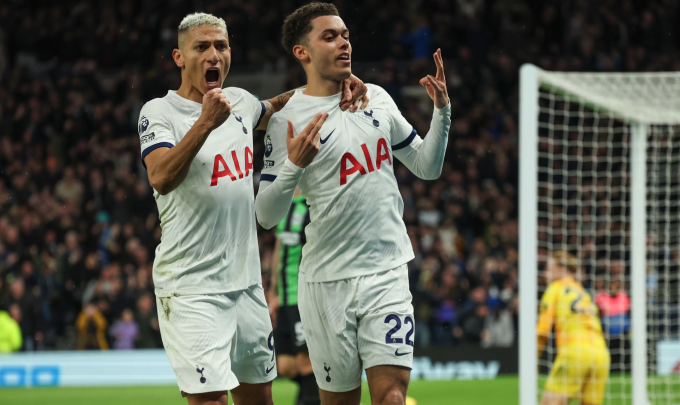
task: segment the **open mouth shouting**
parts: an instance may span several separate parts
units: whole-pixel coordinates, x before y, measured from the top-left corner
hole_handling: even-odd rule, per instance
[[[221,86],[220,79],[220,72],[219,68],[210,68],[206,71],[205,76],[205,78],[207,86],[209,90],[215,88],[217,88]]]

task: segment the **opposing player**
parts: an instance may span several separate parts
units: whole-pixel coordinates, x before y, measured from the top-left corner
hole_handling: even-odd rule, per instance
[[[581,405],[598,405],[603,403],[605,388],[609,372],[610,356],[603,336],[597,308],[578,280],[579,268],[578,260],[567,251],[557,251],[549,258],[546,275],[550,283],[541,300],[540,316],[537,329],[538,339],[538,356],[542,353],[554,325],[557,349],[558,353],[553,365],[541,399],[541,405],[566,405],[576,397]]]
[[[256,204],[258,220],[263,227],[272,228],[285,216],[297,185],[310,207],[311,223],[307,226],[299,277],[298,303],[314,373],[321,392],[322,405],[360,404],[362,368],[366,369],[372,404],[404,404],[413,360],[414,320],[406,264],[414,255],[402,216],[403,204],[393,170],[393,157],[399,158],[417,177],[434,180],[441,174],[450,126],[450,108],[440,51],[434,55],[438,75],[420,80],[436,104],[430,129],[424,141],[402,116],[390,96],[378,86],[368,85],[371,105],[367,110],[354,113],[337,109],[342,83],[351,73],[351,48],[348,30],[332,4],[312,3],[298,9],[286,18],[283,28],[283,46],[303,65],[309,85],[304,91],[296,91],[287,105],[270,120],[266,137],[273,147],[270,156],[266,157]]]
[[[142,107],[139,122],[141,152],[158,207],[162,230],[161,242],[155,252],[153,273],[162,339],[181,391],[190,404],[228,404],[227,394],[230,389],[235,404],[271,404],[271,380],[276,376],[272,327],[262,286],[256,233],[252,177],[253,167],[253,130],[265,127],[272,113],[282,108],[288,100],[288,93],[261,103],[245,90],[234,88],[221,89],[230,67],[230,50],[226,26],[223,19],[200,13],[187,16],[178,28],[178,48],[173,51],[174,62],[181,68],[182,83],[178,91],[169,91],[165,97],[152,100]]]
[[[309,210],[304,197],[296,190],[291,206],[287,214],[276,228],[276,243],[272,263],[272,277],[268,298],[270,313],[274,312],[274,339],[276,343],[277,367],[278,373],[298,383],[299,387],[297,405],[319,405],[320,401],[318,388],[313,373],[298,307],[298,274],[302,248],[306,242],[305,235],[305,227],[310,223]]]

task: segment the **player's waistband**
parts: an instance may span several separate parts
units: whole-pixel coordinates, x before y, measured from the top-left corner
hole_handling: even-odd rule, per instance
[[[169,297],[174,297],[190,295],[218,295],[231,293],[243,291],[252,289],[255,286],[262,286],[261,282],[257,283],[254,283],[247,286],[221,289],[209,290],[201,288],[189,289],[177,289],[171,290],[159,288],[155,288],[154,291],[155,295],[160,298]]]
[[[558,339],[560,340],[557,344],[558,349],[563,350],[561,349],[573,348],[575,347],[581,350],[585,347],[594,349],[607,348],[606,343],[603,337],[599,335],[595,334],[589,335],[581,335],[566,337],[568,338]]]
[[[371,276],[382,273],[397,272],[408,272],[407,262],[411,260],[409,259],[402,263],[395,265],[391,264],[386,266],[377,266],[372,269],[368,269],[346,270],[334,277],[320,277],[314,274],[313,269],[311,272],[303,270],[303,266],[300,267],[299,280],[303,282],[311,283],[330,282],[334,282],[349,279]]]

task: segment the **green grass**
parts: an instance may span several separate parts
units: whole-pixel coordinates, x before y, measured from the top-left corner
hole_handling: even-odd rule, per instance
[[[172,386],[152,387],[118,387],[52,388],[8,389],[0,390],[0,405],[47,405],[111,405],[186,404],[186,400],[181,397],[177,388]],[[478,405],[499,404],[518,405],[518,377],[503,377],[495,380],[475,381],[412,381],[409,388],[409,395],[417,400],[418,405],[436,405],[445,404]],[[294,383],[284,380],[276,380],[273,387],[275,405],[293,405],[297,389]],[[368,388],[364,383],[362,394],[362,405],[370,404]]]
[[[680,405],[680,376],[675,375],[663,377],[648,376],[648,396],[651,405]],[[632,384],[630,376],[623,374],[611,374],[605,390],[605,399],[602,405],[632,405]],[[548,377],[544,375],[539,377],[539,387],[542,387]],[[576,405],[578,401],[572,401],[571,405]]]
[[[187,404],[186,400],[181,397],[176,386],[153,386],[151,387],[109,387],[6,389],[0,390],[0,405],[92,405],[108,405]],[[491,404],[508,405],[518,405],[518,376],[504,376],[493,380],[455,381],[428,381],[420,380],[410,382],[408,395],[417,400],[418,405],[487,405]],[[680,405],[680,377],[674,376],[669,378],[650,378],[650,397],[653,405]],[[604,405],[630,405],[630,378],[625,376],[612,375],[607,388],[608,395]],[[276,380],[273,389],[275,405],[293,405],[297,389],[295,384],[286,380]],[[362,404],[366,405],[370,403],[368,389],[365,383],[362,388]],[[545,381],[542,377],[541,384]]]

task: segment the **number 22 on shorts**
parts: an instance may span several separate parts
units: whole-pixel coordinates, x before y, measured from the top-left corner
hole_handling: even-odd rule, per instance
[[[384,323],[391,324],[392,320],[396,322],[395,326],[387,332],[385,339],[387,344],[403,344],[405,339],[392,337],[396,333],[401,329],[402,325],[401,319],[398,315],[394,314],[389,314],[385,319]],[[405,337],[407,345],[414,346],[414,342],[410,339],[414,332],[415,325],[412,316],[408,315],[404,317],[404,324],[410,324],[410,330],[407,332]]]

